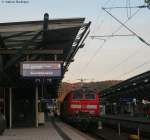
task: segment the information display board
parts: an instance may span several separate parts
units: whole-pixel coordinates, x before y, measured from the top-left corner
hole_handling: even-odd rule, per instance
[[[62,66],[61,62],[53,61],[25,61],[21,63],[20,66],[20,72],[21,76],[26,77],[61,77],[62,73]]]

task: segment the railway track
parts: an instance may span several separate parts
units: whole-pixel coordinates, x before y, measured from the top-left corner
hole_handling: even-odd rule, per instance
[[[91,135],[97,140],[112,140],[110,139],[105,136],[101,134],[97,131],[93,131]]]
[[[95,130],[91,130],[89,133],[94,137],[95,137],[96,140],[100,139],[103,140],[127,140],[129,135],[128,133],[123,133],[122,131],[121,135],[118,135],[117,131],[113,130],[115,129],[107,128],[103,128],[105,129],[97,130],[99,129]]]
[[[139,138],[137,134],[130,131],[131,132],[126,132],[122,130],[120,136],[117,131],[111,128],[107,128],[106,130],[106,128],[102,130],[92,130],[88,133],[96,139],[96,140],[100,140],[98,139],[103,140],[148,140],[150,139],[142,136],[140,136]]]

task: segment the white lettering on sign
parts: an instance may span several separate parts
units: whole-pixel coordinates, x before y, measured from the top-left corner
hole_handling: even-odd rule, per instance
[[[36,76],[40,77],[44,76],[44,77],[48,76],[47,77],[51,76],[49,77],[61,77],[62,70],[61,69],[61,64],[60,62],[42,61],[43,62],[39,61],[40,62],[36,61],[35,62],[33,61],[24,61],[26,62],[22,62],[20,66],[21,66],[20,69],[21,71],[20,72],[22,76],[27,77],[36,77]]]

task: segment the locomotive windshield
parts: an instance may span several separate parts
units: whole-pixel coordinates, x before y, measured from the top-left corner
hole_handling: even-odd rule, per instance
[[[96,98],[94,93],[85,93],[85,99],[95,99]]]
[[[86,99],[87,100],[91,100],[96,99],[96,95],[93,91],[83,90],[77,90],[79,91],[74,91],[72,99],[73,98],[75,100],[82,100]]]
[[[83,99],[83,95],[81,91],[77,91],[73,93],[73,99],[75,100],[79,100]]]

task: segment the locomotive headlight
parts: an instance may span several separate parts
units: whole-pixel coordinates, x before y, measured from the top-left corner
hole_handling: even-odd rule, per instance
[[[95,114],[95,111],[91,111],[93,110],[89,111],[90,114]]]
[[[87,108],[90,109],[97,109],[97,105],[87,105]]]
[[[81,105],[77,104],[71,104],[71,106],[70,107],[74,109],[80,109],[81,107]]]

